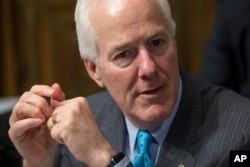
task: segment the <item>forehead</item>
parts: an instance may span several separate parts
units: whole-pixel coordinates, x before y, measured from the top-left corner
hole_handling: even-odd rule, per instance
[[[101,0],[100,2],[96,2],[99,0],[93,0],[90,16],[91,23],[93,27],[95,30],[104,28],[104,26],[109,26],[107,25],[113,26],[113,24],[126,25],[131,25],[131,23],[141,22],[142,21],[146,18],[155,17],[156,15],[162,17],[164,17],[160,7],[156,0]],[[130,22],[125,22],[128,21]]]
[[[101,44],[110,45],[116,45],[124,43],[129,43],[142,38],[147,38],[157,33],[165,31],[165,34],[167,34],[167,24],[164,16],[159,6],[155,0],[112,0],[112,4],[110,0],[103,0],[101,4],[96,4],[92,13],[91,14],[91,23],[94,29],[97,46],[99,49],[105,47]]]

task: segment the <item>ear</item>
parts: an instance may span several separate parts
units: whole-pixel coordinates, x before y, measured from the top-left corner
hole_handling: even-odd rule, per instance
[[[102,88],[105,87],[103,81],[101,77],[100,71],[97,65],[89,60],[85,59],[86,60],[83,60],[87,71],[90,77],[96,82],[98,86]]]

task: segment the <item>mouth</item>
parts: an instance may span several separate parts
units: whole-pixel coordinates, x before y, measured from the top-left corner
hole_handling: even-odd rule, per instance
[[[161,86],[156,88],[143,91],[140,93],[141,95],[150,96],[158,96],[162,94],[164,89],[164,86]]]

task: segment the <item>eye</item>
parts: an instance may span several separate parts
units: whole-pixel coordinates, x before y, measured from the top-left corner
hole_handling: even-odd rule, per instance
[[[156,39],[152,40],[150,43],[149,41],[148,48],[149,52],[153,54],[160,55],[165,53],[167,49],[167,42],[163,39]]]
[[[153,40],[152,43],[152,45],[157,47],[158,46],[160,45],[162,41],[160,40]]]
[[[125,51],[120,53],[116,56],[116,59],[123,58],[125,58],[129,56],[130,52],[129,51]]]
[[[118,53],[120,54],[115,55],[113,59],[112,60],[112,61],[116,66],[124,68],[125,67],[130,65],[134,59],[136,55],[136,51],[134,50],[127,50],[125,51]]]

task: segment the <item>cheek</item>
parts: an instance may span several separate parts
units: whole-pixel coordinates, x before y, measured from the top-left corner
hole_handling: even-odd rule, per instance
[[[133,67],[121,68],[118,67],[111,62],[109,62],[106,60],[102,60],[102,64],[100,64],[100,74],[102,77],[103,82],[104,80],[105,87],[109,87],[110,89],[114,88],[121,89],[121,91],[122,91],[127,88],[131,88],[131,86],[136,79],[135,77],[136,73],[134,68]]]
[[[133,92],[135,85],[136,80],[135,76],[135,72],[131,70],[117,70],[115,67],[115,69],[103,71],[104,72],[105,72],[104,80],[105,86],[106,88],[114,99],[119,105],[123,110],[124,108],[125,107],[129,107],[129,105],[133,101]]]
[[[118,70],[114,69],[112,69],[108,70],[102,71],[103,80],[106,88],[112,93],[126,93],[130,88],[131,90],[132,80],[133,82],[133,77],[131,76],[131,72]]]
[[[158,63],[159,67],[164,74],[169,76],[170,75],[178,75],[178,64],[176,52],[170,52],[166,55],[161,57],[162,58],[158,60]]]

